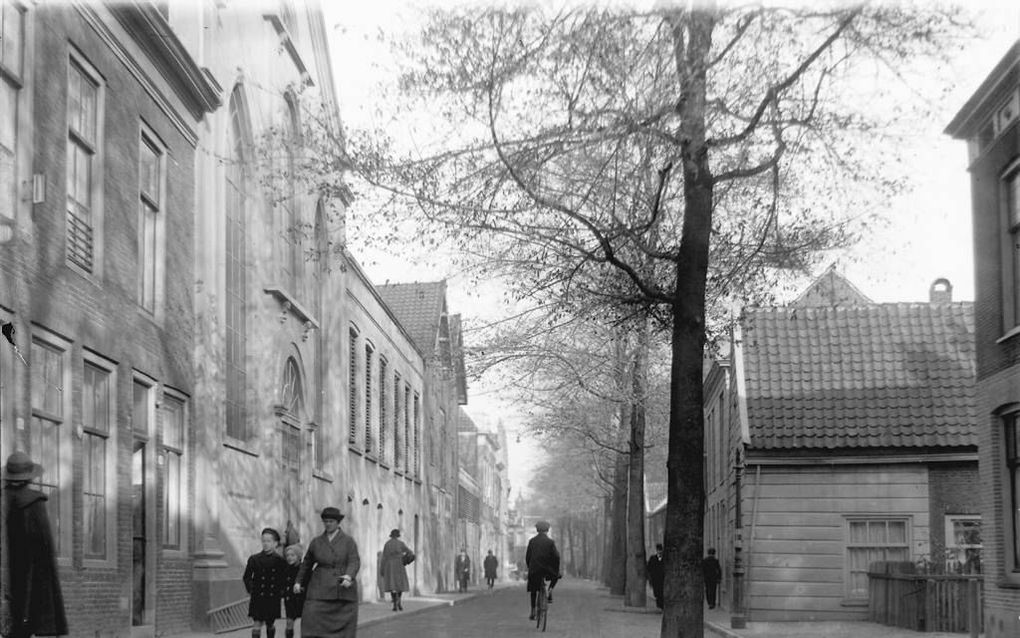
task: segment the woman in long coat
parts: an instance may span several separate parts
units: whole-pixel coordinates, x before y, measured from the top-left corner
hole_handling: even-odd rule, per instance
[[[409,590],[405,566],[414,560],[414,554],[400,538],[400,532],[397,528],[390,532],[390,539],[384,544],[381,561],[382,587],[383,591],[390,592],[393,604],[393,611],[403,610],[401,599],[402,593]]]
[[[323,534],[312,539],[299,569],[293,592],[307,591],[302,615],[301,638],[352,638],[356,636],[359,598],[356,579],[360,566],[360,558],[355,540],[338,528],[343,516],[337,507],[326,507],[320,515],[325,529]]]
[[[46,507],[47,496],[27,485],[44,472],[42,466],[33,462],[25,452],[16,451],[9,456],[3,471],[7,504],[6,514],[8,551],[10,575],[9,598],[13,637],[18,638],[33,636],[61,636],[69,633],[56,564],[54,541]]]

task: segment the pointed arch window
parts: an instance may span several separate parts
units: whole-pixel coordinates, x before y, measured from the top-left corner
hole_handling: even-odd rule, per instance
[[[244,441],[249,440],[253,434],[247,424],[244,399],[246,387],[246,287],[247,283],[246,252],[246,187],[248,178],[246,164],[247,117],[241,90],[239,85],[233,90],[229,104],[229,123],[226,149],[228,156],[225,171],[225,263],[226,403],[226,430],[228,437]]]

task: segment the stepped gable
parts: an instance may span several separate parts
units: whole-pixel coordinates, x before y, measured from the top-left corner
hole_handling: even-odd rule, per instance
[[[899,303],[847,306],[756,308],[746,310],[742,320],[742,343],[751,447],[761,449],[909,448],[950,448],[976,445],[975,406],[975,358],[973,304],[969,302],[942,303]]]

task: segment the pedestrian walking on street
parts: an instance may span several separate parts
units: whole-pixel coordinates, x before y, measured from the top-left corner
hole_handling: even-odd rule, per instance
[[[714,609],[716,605],[717,592],[722,576],[721,566],[715,555],[716,551],[713,547],[707,550],[708,555],[703,560],[702,564],[707,603],[710,609]]]
[[[360,559],[356,543],[353,538],[343,532],[339,527],[344,515],[335,507],[326,507],[321,511],[324,533],[312,539],[301,564],[293,591],[297,593],[307,592],[302,615],[302,638],[356,638],[359,596],[355,579],[360,569]]]
[[[545,521],[537,521],[536,526],[537,534],[529,540],[525,556],[528,572],[527,590],[529,594],[531,610],[529,619],[535,620],[537,597],[541,591],[543,580],[550,580],[548,602],[552,603],[552,592],[560,576],[560,556],[553,540],[549,538],[547,534],[551,525]]]
[[[405,566],[412,563],[415,559],[414,552],[406,546],[404,542],[400,540],[400,529],[393,529],[390,533],[390,538],[384,545],[381,558],[382,586],[383,590],[391,594],[393,612],[403,610],[401,599],[402,593],[409,590],[409,586]]]
[[[463,593],[467,593],[467,587],[470,574],[470,568],[471,562],[466,552],[466,548],[461,548],[460,552],[457,557],[454,564],[456,578],[458,583],[458,592]]]
[[[6,594],[9,600],[12,638],[28,638],[32,636],[60,636],[69,634],[56,563],[54,541],[46,507],[47,495],[29,487],[30,482],[43,474],[44,468],[35,462],[24,452],[16,451],[7,458],[2,477],[6,487],[6,523],[9,565],[9,590]]]
[[[275,638],[275,622],[280,616],[281,603],[287,578],[287,562],[278,552],[280,534],[274,528],[264,528],[261,533],[261,551],[249,557],[242,579],[249,596],[248,616],[253,620],[251,632],[252,638],[260,638],[263,624],[266,630],[266,638]]]
[[[664,578],[663,545],[659,542],[656,546],[656,553],[650,557],[647,563],[647,567],[646,574],[652,588],[657,608],[661,610],[664,608],[664,600],[663,596]]]
[[[295,543],[287,546],[284,551],[284,556],[287,563],[287,570],[286,587],[284,593],[284,606],[286,621],[285,638],[293,638],[295,621],[301,617],[304,605],[305,593],[296,593],[294,589],[303,556],[303,549],[300,545]]]
[[[483,563],[484,573],[489,590],[493,588],[495,580],[497,577],[498,559],[494,556],[493,551],[490,549]]]

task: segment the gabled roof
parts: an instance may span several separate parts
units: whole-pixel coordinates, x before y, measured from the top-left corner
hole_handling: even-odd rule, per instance
[[[869,304],[874,303],[833,267],[830,267],[790,304],[798,307],[831,306],[849,306]]]
[[[446,311],[446,281],[386,284],[375,287],[379,295],[411,336],[414,342],[427,357],[435,356],[441,321]]]
[[[751,449],[917,448],[943,448],[976,445],[975,406],[975,354],[972,304],[968,302],[871,304],[854,306],[759,308],[746,310],[741,322],[743,365]]]

